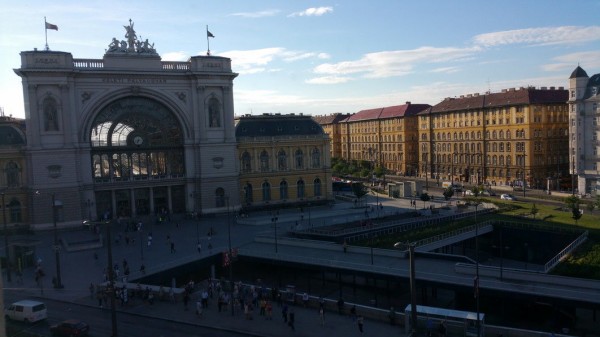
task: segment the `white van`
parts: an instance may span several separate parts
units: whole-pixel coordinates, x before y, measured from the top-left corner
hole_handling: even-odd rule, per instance
[[[47,309],[45,304],[41,302],[30,300],[24,300],[13,303],[4,310],[5,318],[12,320],[17,320],[31,323],[47,319]]]

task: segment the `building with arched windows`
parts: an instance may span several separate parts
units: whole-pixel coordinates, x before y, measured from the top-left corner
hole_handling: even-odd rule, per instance
[[[27,200],[28,202],[27,189],[27,177],[23,174],[26,169],[26,158],[24,151],[26,146],[25,127],[25,120],[10,117],[1,115],[0,120],[0,193],[3,203],[0,215],[9,227],[17,226],[27,221],[28,213]]]
[[[40,227],[53,225],[53,216],[61,223],[80,223],[82,219],[129,218],[168,213],[196,212],[203,214],[226,211],[225,198],[234,207],[239,206],[239,190],[238,185],[239,165],[237,161],[232,88],[236,73],[231,71],[231,59],[212,56],[195,56],[184,62],[164,62],[150,43],[133,40],[120,42],[113,39],[102,59],[75,59],[70,53],[45,50],[21,52],[21,67],[14,70],[22,79],[25,104],[27,169],[21,175],[26,180],[31,224]]]
[[[330,159],[329,153],[330,139],[319,124],[309,116],[297,115],[264,114],[260,116],[243,116],[236,120],[236,134],[240,166],[240,198],[243,209],[267,209],[290,205],[320,204],[332,199]]]

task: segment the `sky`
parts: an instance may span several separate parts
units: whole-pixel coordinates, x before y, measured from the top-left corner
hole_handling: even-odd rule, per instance
[[[82,1],[0,0],[0,106],[6,115],[25,118],[21,80],[12,70],[20,67],[20,51],[43,50],[45,45],[44,18],[59,29],[46,31],[50,50],[68,52],[79,59],[101,59],[113,37],[124,41],[125,27],[132,19],[137,36],[152,43],[163,61],[186,61],[191,56],[207,54],[207,28],[214,36],[210,41],[211,55],[231,57],[233,71],[240,74],[234,81],[235,115],[270,113],[324,115],[335,113],[353,113],[366,109],[413,103],[435,105],[445,98],[515,87],[568,87],[568,77],[579,64],[590,76],[600,72],[600,0],[514,0],[492,1],[471,0],[437,1],[374,0],[316,1],[288,0],[244,0],[210,1],[201,0],[143,1],[90,0]]]

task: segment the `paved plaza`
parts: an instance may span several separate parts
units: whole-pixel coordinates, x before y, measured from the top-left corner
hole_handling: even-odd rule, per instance
[[[141,232],[124,232],[124,225],[112,224],[112,236],[113,264],[121,264],[122,259],[127,259],[131,272],[129,279],[134,279],[142,275],[138,268],[144,263],[146,274],[163,270],[226,250],[228,246],[228,216],[223,215],[198,221],[172,218],[170,223],[156,224],[144,223]],[[197,317],[193,308],[198,292],[192,296],[190,310],[185,310],[181,300],[175,303],[158,301],[151,305],[138,300],[117,309],[132,313],[194,324],[248,332],[261,336],[345,336],[360,335],[357,324],[347,315],[338,315],[334,299],[326,305],[325,324],[321,325],[318,309],[294,306],[297,330],[293,331],[282,321],[280,309],[277,304],[273,303],[273,320],[267,320],[254,310],[254,320],[246,320],[240,309],[232,318],[230,311],[218,312],[215,299],[201,317]],[[98,300],[90,298],[89,283],[101,283],[104,279],[104,269],[107,265],[107,249],[103,248],[70,252],[60,251],[61,275],[63,289],[53,289],[51,279],[55,274],[55,256],[52,247],[54,242],[53,231],[37,232],[34,237],[40,241],[36,251],[46,274],[43,283],[43,296],[34,279],[35,268],[31,267],[24,270],[21,283],[13,274],[13,282],[4,284],[7,291],[18,291],[29,297],[52,298],[92,306],[98,306]],[[273,214],[269,212],[253,213],[237,222],[234,216],[230,216],[232,247],[240,247],[249,244],[259,235],[273,235]],[[342,217],[350,218],[363,216],[364,209],[354,207],[353,202],[337,202],[332,206],[311,207],[310,212],[311,227],[334,223]],[[308,210],[290,209],[277,212],[279,235],[284,236],[286,229],[308,225]],[[364,330],[366,335],[398,336],[404,334],[404,330],[383,321],[365,319]],[[82,226],[78,228],[60,229],[59,238],[72,242],[77,241],[94,240],[98,235]],[[410,210],[410,200],[394,200],[381,197],[369,196],[368,202],[374,204],[378,201],[384,206],[381,212],[397,212]],[[197,240],[202,243],[202,253],[197,252]],[[152,244],[148,245],[148,233],[152,233]],[[175,252],[171,252],[170,242],[174,242]],[[129,236],[130,243],[125,245],[125,236]],[[211,229],[216,233],[209,238],[208,233]],[[187,280],[176,280],[180,285]],[[209,242],[212,248],[209,252]]]

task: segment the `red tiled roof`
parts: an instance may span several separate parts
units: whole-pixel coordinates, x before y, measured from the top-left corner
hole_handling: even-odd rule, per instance
[[[447,98],[443,101],[433,106],[432,113],[446,112],[453,111],[497,107],[514,105],[562,103],[566,103],[568,99],[568,91],[563,89],[546,89],[524,88],[518,89],[509,89],[499,93],[490,93],[482,95],[478,95],[456,98]]]
[[[334,114],[318,116],[312,116],[313,120],[314,120],[321,125],[332,124],[338,123],[343,120],[350,116],[350,114],[334,113]]]
[[[383,119],[388,118],[393,118],[416,115],[419,112],[431,107],[430,105],[426,104],[414,104],[406,103],[408,104],[387,107],[364,110],[360,111],[348,118],[345,122],[351,122],[367,120]]]

